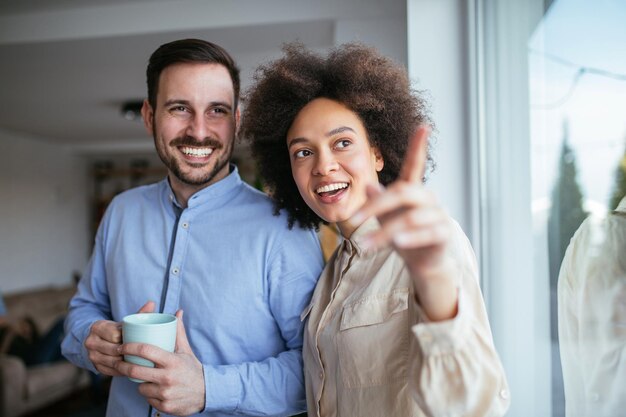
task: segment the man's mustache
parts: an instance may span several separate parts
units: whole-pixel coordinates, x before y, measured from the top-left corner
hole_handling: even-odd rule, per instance
[[[209,137],[205,138],[201,141],[199,141],[192,137],[186,136],[182,137],[176,138],[170,142],[170,146],[179,146],[202,147],[210,147],[215,149],[219,149],[223,148],[223,144],[215,139]]]

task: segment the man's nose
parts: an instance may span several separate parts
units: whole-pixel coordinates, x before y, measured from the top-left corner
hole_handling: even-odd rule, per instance
[[[210,136],[210,127],[208,122],[203,114],[194,114],[190,120],[186,130],[187,135],[201,141]]]

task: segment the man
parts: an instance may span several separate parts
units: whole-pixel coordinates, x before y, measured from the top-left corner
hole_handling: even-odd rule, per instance
[[[169,171],[166,181],[130,190],[116,197],[107,210],[97,234],[93,255],[70,306],[63,349],[65,356],[79,366],[113,377],[106,416],[209,415],[291,415],[305,409],[301,354],[302,327],[299,315],[306,305],[323,264],[317,236],[303,230],[288,230],[286,216],[273,216],[271,200],[242,182],[235,167],[229,164],[239,123],[239,69],[223,48],[205,41],[188,39],[162,45],[151,56],[147,70],[148,98],[141,109],[146,128],[153,136],[157,152]],[[137,311],[175,313],[179,319],[175,353],[169,353],[147,344],[121,344],[120,319]],[[124,353],[140,356],[156,363],[156,368],[140,367],[123,361]],[[127,376],[146,381],[140,385],[130,381]]]

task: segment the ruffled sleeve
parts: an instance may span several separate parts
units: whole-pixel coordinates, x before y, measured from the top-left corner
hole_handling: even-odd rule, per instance
[[[458,280],[459,302],[457,315],[453,319],[439,322],[430,322],[419,306],[415,305],[418,315],[418,323],[413,325],[412,332],[416,340],[412,357],[411,372],[412,391],[416,401],[427,416],[449,416],[480,417],[503,416],[507,410],[510,402],[508,386],[502,365],[494,346],[485,308],[478,282],[478,271],[475,256],[469,242],[458,225],[454,223],[455,237],[451,245],[450,254],[458,265],[459,276]]]

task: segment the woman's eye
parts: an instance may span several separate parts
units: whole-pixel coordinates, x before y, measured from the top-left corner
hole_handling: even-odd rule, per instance
[[[346,139],[345,139],[338,141],[336,145],[337,148],[345,148],[351,145],[351,141]]]
[[[305,149],[297,151],[294,155],[297,158],[302,158],[311,155],[311,152],[308,150]]]

